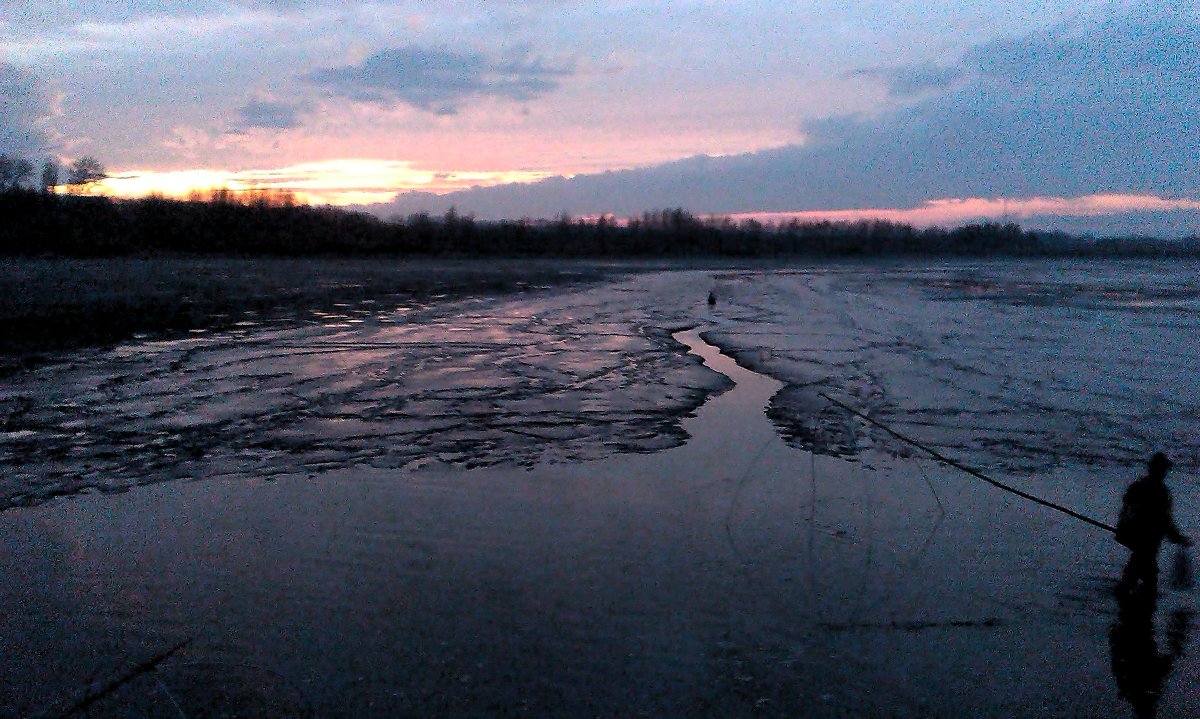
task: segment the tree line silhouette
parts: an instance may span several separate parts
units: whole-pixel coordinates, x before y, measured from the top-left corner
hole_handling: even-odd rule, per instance
[[[1200,256],[1200,236],[1165,241],[1141,237],[1101,238],[1021,229],[1017,224],[988,222],[954,228],[923,228],[882,220],[765,223],[721,217],[698,217],[682,209],[656,210],[621,222],[609,217],[578,219],[565,215],[549,220],[480,221],[452,210],[439,217],[420,213],[387,221],[363,212],[295,203],[287,193],[214,191],[206,197],[178,200],[155,197],[128,200],[82,195],[64,195],[12,185],[0,191],[0,255],[92,257],[171,254],[257,256],[620,257],[724,257],[1053,256]]]
[[[44,192],[54,192],[61,184],[68,192],[85,190],[108,176],[102,162],[91,156],[82,156],[68,166],[65,182],[61,182],[63,168],[56,159],[47,158],[42,165],[38,189]],[[0,154],[0,191],[10,191],[29,187],[34,181],[35,166],[29,159],[13,155]]]

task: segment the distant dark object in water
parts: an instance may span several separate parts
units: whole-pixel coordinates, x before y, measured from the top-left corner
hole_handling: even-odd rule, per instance
[[[1117,541],[1130,549],[1131,554],[1117,589],[1119,594],[1131,592],[1140,584],[1152,595],[1157,592],[1158,568],[1157,557],[1164,539],[1186,547],[1191,545],[1191,540],[1182,535],[1172,517],[1171,496],[1164,479],[1172,464],[1162,452],[1154,454],[1148,464],[1147,474],[1132,483],[1124,494],[1116,532]]]
[[[715,306],[717,300],[715,295],[711,290],[708,295],[707,302],[710,307]]]

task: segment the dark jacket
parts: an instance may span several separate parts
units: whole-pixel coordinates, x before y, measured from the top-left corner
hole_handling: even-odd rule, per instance
[[[1163,481],[1142,477],[1130,485],[1124,495],[1120,517],[1118,521],[1116,536],[1120,543],[1136,551],[1143,550],[1157,551],[1165,537],[1177,544],[1185,541],[1173,520],[1170,492]]]

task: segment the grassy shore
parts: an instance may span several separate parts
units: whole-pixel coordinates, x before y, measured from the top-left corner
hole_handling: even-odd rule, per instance
[[[540,286],[590,281],[606,273],[598,265],[536,260],[508,261],[405,260],[399,259],[159,257],[142,259],[0,258],[0,375],[39,365],[59,353],[84,347],[110,345],[138,335],[165,336],[200,328],[219,328],[250,317],[281,320],[309,316],[312,311],[369,299],[402,301],[439,295],[500,294]]]

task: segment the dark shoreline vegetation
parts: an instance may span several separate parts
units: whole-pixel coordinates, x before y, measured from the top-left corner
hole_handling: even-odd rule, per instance
[[[53,194],[18,188],[0,192],[0,256],[120,257],[172,254],[300,257],[319,256],[625,258],[728,257],[894,257],[917,256],[974,257],[1131,257],[1200,256],[1200,235],[1171,241],[1144,237],[1104,238],[1027,230],[1014,223],[969,224],[955,229],[915,227],[883,220],[765,224],[750,219],[738,222],[722,217],[700,218],[682,209],[657,210],[623,222],[578,219],[482,221],[450,211],[440,218],[422,214],[389,220],[350,210],[294,204],[287,197],[253,193],[243,198],[229,191],[215,191],[208,201],[172,200],[159,197],[131,200]]]
[[[612,273],[638,270],[633,264],[605,266],[595,260],[860,259],[918,257],[1200,257],[1200,240],[1102,239],[1026,231],[1014,224],[970,225],[952,230],[924,229],[883,221],[766,224],[696,217],[680,209],[651,212],[619,224],[608,219],[481,222],[452,211],[441,217],[418,215],[388,221],[361,212],[293,204],[286,196],[216,192],[206,201],[154,198],[131,200],[53,194],[17,188],[0,194],[0,375],[36,367],[68,350],[108,345],[137,336],[170,337],[201,329],[228,327],[240,321],[297,320],[341,305],[513,292],[541,286],[594,281]]]

